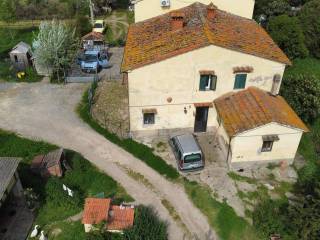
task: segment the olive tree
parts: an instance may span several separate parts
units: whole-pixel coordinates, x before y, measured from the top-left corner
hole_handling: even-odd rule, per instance
[[[56,77],[60,83],[62,76],[65,76],[67,70],[68,70],[75,58],[79,42],[75,36],[75,29],[71,29],[62,22],[54,20],[50,22],[42,22],[40,25],[38,34],[33,42],[34,56],[38,65],[43,68],[50,69],[51,77]]]

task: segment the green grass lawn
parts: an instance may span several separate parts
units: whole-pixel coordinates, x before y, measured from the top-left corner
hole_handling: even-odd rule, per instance
[[[293,66],[287,68],[285,72],[285,75],[296,74],[313,74],[317,76],[320,80],[320,61],[319,59],[311,58],[308,58],[304,59],[295,59],[293,62]]]
[[[35,175],[30,172],[30,164],[34,156],[46,153],[58,147],[41,141],[35,141],[20,137],[15,134],[0,130],[0,157],[20,157],[23,159],[18,168],[20,178],[24,188],[32,188],[39,197],[40,206],[37,212],[35,223],[47,229],[52,229],[51,224],[61,223],[63,225],[69,226],[63,220],[80,212],[83,208],[84,198],[102,193],[107,197],[112,197],[117,203],[124,201],[129,202],[133,200],[117,182],[99,170],[79,154],[68,150],[66,152],[67,159],[72,168],[72,171],[66,171],[64,177],[60,178],[56,178],[52,177],[47,180]],[[67,232],[63,234],[66,237],[57,239],[77,239],[69,236],[74,236],[81,235],[83,231],[79,232],[78,222],[70,225],[71,229],[68,228]],[[62,189],[62,184],[66,185],[74,191],[74,198],[69,197]]]
[[[226,202],[222,203],[215,200],[210,189],[206,187],[202,186],[195,182],[191,182],[185,179],[184,180],[184,186],[186,191],[190,198],[193,202],[202,212],[208,219],[210,224],[220,237],[221,239],[226,240],[236,240],[240,239],[245,240],[255,240],[259,239],[256,234],[253,228],[247,221],[240,217],[236,215],[235,211]]]

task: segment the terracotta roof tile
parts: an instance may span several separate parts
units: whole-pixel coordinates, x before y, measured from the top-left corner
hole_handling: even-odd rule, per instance
[[[85,198],[85,204],[83,216],[82,221],[83,224],[97,224],[103,221],[107,221],[108,219],[108,212],[110,208],[111,199],[90,198],[89,198]]]
[[[215,10],[214,18],[207,19],[207,8],[208,6],[197,2],[187,7],[179,9],[179,13],[184,16],[185,23],[183,28],[178,30],[172,31],[170,22],[171,18],[170,13],[156,17],[134,24],[129,27],[122,66],[122,71],[126,71],[134,69],[150,64],[161,61],[168,58],[210,45],[214,45],[229,49],[264,58],[286,64],[291,64],[290,60],[274,42],[264,29],[253,20],[240,17],[217,9]]]
[[[104,35],[98,32],[91,32],[85,35],[80,39],[84,40],[92,40],[103,41],[104,39]]]
[[[110,230],[123,230],[127,228],[132,227],[134,222],[134,208],[121,206],[112,206],[109,215],[109,220],[107,225],[107,229]]]
[[[224,127],[229,136],[233,136],[239,133],[264,125],[272,122],[300,129],[304,131],[309,131],[306,126],[284,99],[280,96],[273,96],[269,93],[254,87],[249,87],[248,89],[233,93],[228,93],[217,99],[214,102],[218,113],[223,122]]]

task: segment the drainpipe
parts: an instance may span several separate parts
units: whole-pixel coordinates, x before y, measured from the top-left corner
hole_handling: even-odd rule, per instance
[[[229,140],[229,144],[227,156],[226,162],[227,161],[228,170],[230,170],[229,161],[229,157],[231,150],[231,145],[232,137],[230,137]]]

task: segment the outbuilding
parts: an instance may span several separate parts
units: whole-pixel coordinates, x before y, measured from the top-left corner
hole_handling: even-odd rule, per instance
[[[63,175],[63,170],[62,165],[67,165],[63,163],[65,162],[65,156],[64,152],[62,148],[55,150],[45,155],[39,155],[34,158],[31,165],[31,169],[34,173],[39,174],[43,177],[55,176],[60,177]]]
[[[126,206],[122,205],[118,206],[116,205],[112,205],[110,198],[86,198],[85,203],[82,221],[82,223],[84,226],[85,232],[89,232],[93,230],[96,230],[95,225],[99,224],[106,221],[105,227],[107,231],[112,232],[116,232],[120,233],[124,230],[133,226],[134,220],[134,206]]]
[[[238,169],[257,163],[282,162],[292,163],[294,159],[303,133],[310,131],[284,99],[280,95],[275,95],[255,87],[249,87],[248,89],[224,95],[214,101],[218,115],[218,120],[219,126],[218,133],[223,139],[227,154],[226,158],[228,163],[231,168]]]
[[[20,42],[15,46],[13,47],[9,54],[10,56],[11,61],[14,67],[18,70],[23,70],[27,68],[28,66],[32,66],[32,55],[31,46],[28,44],[24,42]]]
[[[83,46],[83,49],[87,50],[90,49],[100,49],[105,47],[104,35],[102,33],[96,32],[90,32],[81,38]]]

